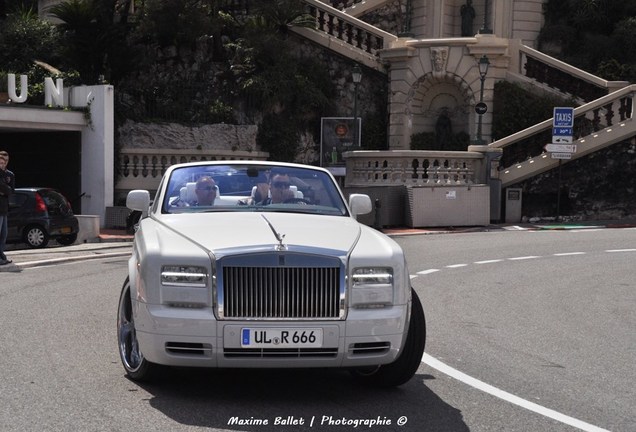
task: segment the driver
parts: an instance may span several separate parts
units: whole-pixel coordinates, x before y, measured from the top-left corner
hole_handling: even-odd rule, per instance
[[[290,190],[290,179],[288,175],[283,173],[273,174],[270,180],[270,196],[261,201],[259,204],[263,205],[284,203],[287,200],[294,198],[294,194],[292,190]]]

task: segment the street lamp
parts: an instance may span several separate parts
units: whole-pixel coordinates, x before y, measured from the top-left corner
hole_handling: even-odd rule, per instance
[[[475,110],[478,115],[477,142],[478,145],[483,145],[484,143],[482,136],[482,120],[483,114],[485,114],[487,110],[487,107],[483,100],[484,94],[484,86],[485,78],[487,74],[490,63],[488,57],[484,54],[480,59],[478,64],[481,84],[480,89],[480,102],[476,105]]]
[[[488,0],[485,0],[484,7],[484,19],[482,27],[479,31],[479,34],[490,34],[494,33],[492,31],[489,27],[488,20]]]
[[[362,71],[357,63],[352,70],[352,80],[354,84],[354,110],[353,108],[354,125],[353,146],[358,146],[358,117],[357,113],[358,95],[358,86],[361,81],[362,77]]]

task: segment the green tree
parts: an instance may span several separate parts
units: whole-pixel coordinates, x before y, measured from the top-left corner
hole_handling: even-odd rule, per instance
[[[295,26],[310,27],[315,25],[314,19],[306,13],[299,1],[287,0],[261,0],[254,2],[251,15],[241,22],[240,37],[226,45],[230,53],[230,69],[237,84],[237,92],[247,100],[249,109],[264,114],[257,139],[258,144],[274,159],[290,161],[294,158],[299,137],[305,131],[312,131],[322,115],[330,110],[335,92],[329,74],[316,59],[305,57],[296,49],[297,45],[291,39],[289,29]]]
[[[571,64],[607,79],[634,79],[633,72],[636,61],[636,56],[633,51],[635,35],[636,0],[548,0],[544,5],[545,24],[539,36],[540,49],[544,50],[548,48],[550,53]],[[611,77],[601,74],[611,72]],[[622,66],[616,69],[614,62]]]
[[[56,59],[56,48],[59,42],[55,27],[46,21],[39,19],[37,12],[32,7],[21,6],[12,10],[0,22],[0,68],[5,71],[19,74],[25,73],[32,68],[35,60],[54,63]]]
[[[128,46],[126,39],[130,29],[128,17],[131,0],[118,1],[114,0],[68,0],[50,8],[49,13],[61,21],[58,27],[62,35],[63,45],[63,57],[67,67],[77,70],[85,84],[92,84],[98,82],[102,77],[114,83],[118,82],[121,77],[130,67],[133,56]]]

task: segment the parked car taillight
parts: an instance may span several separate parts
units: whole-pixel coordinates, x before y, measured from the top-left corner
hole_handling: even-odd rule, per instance
[[[44,213],[47,211],[47,207],[44,201],[40,195],[41,194],[36,193],[35,196],[36,202],[35,209],[36,213]]]

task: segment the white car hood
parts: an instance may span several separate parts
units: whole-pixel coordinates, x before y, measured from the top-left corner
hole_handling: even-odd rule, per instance
[[[360,235],[360,225],[353,219],[348,217],[275,212],[263,213],[254,212],[190,213],[162,215],[158,218],[164,225],[157,231],[171,230],[197,244],[201,247],[216,254],[239,249],[272,250],[280,243],[267,221],[282,238],[282,244],[289,250],[304,248],[330,250],[334,253],[347,254],[355,245]]]

